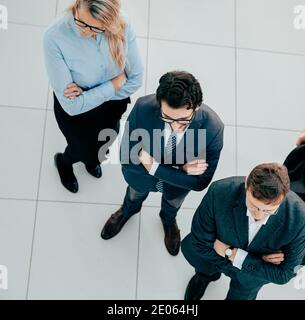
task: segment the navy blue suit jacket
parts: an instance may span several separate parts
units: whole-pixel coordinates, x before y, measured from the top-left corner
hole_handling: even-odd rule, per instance
[[[177,154],[180,160],[179,165],[182,165],[195,158],[205,159],[209,166],[203,175],[193,176],[187,174],[179,168],[175,168],[177,159],[174,158],[172,164],[167,164],[164,157],[164,136],[160,140],[155,138],[153,132],[157,130],[161,131],[164,130],[164,122],[160,119],[161,111],[155,95],[148,95],[138,99],[128,118],[128,129],[126,126],[121,145],[121,159],[123,175],[128,184],[134,189],[138,191],[150,191],[156,184],[159,179],[164,181],[165,187],[175,191],[176,194],[192,190],[200,191],[206,188],[212,179],[218,163],[221,151],[223,147],[223,137],[224,125],[218,116],[214,111],[204,104],[196,111],[194,119],[186,131],[185,135],[186,137],[188,132],[193,132],[194,150],[194,158],[187,145],[191,143],[184,138],[177,146]],[[137,160],[137,154],[132,157],[129,151],[138,144],[151,155],[160,164],[154,176],[149,174],[142,164],[133,164],[130,160]],[[131,132],[136,129],[144,129],[149,135],[148,139],[140,139],[127,143],[130,138]],[[198,145],[200,129],[205,130],[205,143]]]

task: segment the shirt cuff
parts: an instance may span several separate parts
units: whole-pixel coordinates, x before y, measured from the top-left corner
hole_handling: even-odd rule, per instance
[[[150,175],[155,175],[156,170],[157,171],[159,164],[160,163],[153,163],[151,168],[149,172]]]
[[[242,265],[248,254],[248,252],[241,249],[237,249],[237,253],[236,254],[233,262],[233,266],[239,268],[237,269],[242,269]]]
[[[116,93],[115,88],[111,80],[109,80],[105,85],[105,89],[107,93],[106,101],[110,100]]]

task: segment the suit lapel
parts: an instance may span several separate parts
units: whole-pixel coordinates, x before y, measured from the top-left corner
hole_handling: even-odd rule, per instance
[[[244,185],[242,185],[240,195],[236,202],[232,212],[235,228],[236,233],[240,244],[240,248],[242,249],[246,249],[248,245],[249,225],[247,213],[247,208],[245,202],[245,200],[246,194]]]
[[[195,156],[198,156],[199,141],[198,136],[198,130],[203,121],[202,122],[202,117],[201,112],[197,112],[193,120],[190,124],[181,140],[173,151],[174,156],[176,155],[175,159],[175,163],[177,159],[177,164],[183,164],[190,161],[194,159]]]
[[[195,115],[194,119],[189,126],[183,138],[173,150],[173,163],[177,162],[176,161],[176,155],[179,160],[178,164],[183,164],[184,164],[186,159],[189,161],[191,160],[188,158],[193,158],[191,152],[188,153],[191,154],[187,157],[188,150],[190,149],[186,143],[194,143],[194,150],[194,155],[198,155],[198,141],[199,143],[198,134],[198,130],[203,121],[203,114],[199,109]],[[164,135],[162,134],[161,139],[154,139],[152,134],[151,141],[151,151],[156,157],[156,160],[164,159],[164,150],[165,146]],[[160,118],[161,114],[160,109],[156,104],[156,109],[154,113],[154,118],[152,124],[152,130],[160,130],[160,132],[163,132],[165,126],[164,122]],[[187,142],[186,134],[190,134],[190,138],[195,137]],[[155,149],[159,151],[157,153],[155,152],[153,153],[153,147],[155,143]],[[193,130],[193,135],[189,133]],[[157,155],[161,158],[157,159]],[[185,160],[180,163],[180,160]]]
[[[251,243],[248,248],[250,250],[259,250],[260,248],[264,247],[270,238],[274,236],[276,232],[280,227],[282,223],[281,222],[281,211],[284,209],[280,209],[276,215],[270,216],[266,224],[261,227],[259,231],[256,235]]]
[[[156,106],[156,110],[154,111],[154,115],[152,121],[152,131],[150,135],[150,141],[151,145],[150,147],[151,153],[157,162],[162,163],[163,163],[164,145],[164,135],[163,133],[165,124],[164,123],[160,118],[161,115],[160,110],[158,106]],[[155,130],[155,135],[154,133]]]

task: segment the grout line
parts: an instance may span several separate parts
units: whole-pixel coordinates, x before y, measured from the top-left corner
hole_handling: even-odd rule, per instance
[[[107,206],[120,206],[122,205],[121,201],[120,203],[115,203],[89,202],[73,201],[55,200],[38,200],[38,202],[43,203],[53,203],[72,204],[88,205]],[[145,203],[144,201],[143,208],[155,208],[160,209],[160,205],[145,205]],[[197,209],[194,207],[186,207],[182,206],[181,209],[192,210]],[[19,200],[17,199],[6,199],[9,200]],[[1,197],[0,199],[1,201]]]
[[[153,37],[149,37],[149,40],[159,41],[164,42],[177,43],[181,44],[194,45],[204,46],[211,47],[222,48],[231,49],[235,49],[235,46],[216,44],[202,42],[190,41],[184,40],[172,39]]]
[[[181,44],[194,45],[210,47],[219,48],[229,49],[233,49],[258,52],[265,53],[270,53],[284,55],[297,56],[301,57],[305,57],[305,52],[304,54],[300,53],[296,53],[287,51],[281,51],[268,49],[264,49],[245,47],[237,46],[236,40],[235,39],[235,44],[232,46],[228,45],[214,44],[209,43],[199,42],[180,40],[176,40],[164,38],[151,37],[147,38],[150,40],[166,42],[178,43]],[[233,33],[237,33],[236,31]]]
[[[148,75],[149,57],[150,37],[149,39],[150,33],[150,0],[148,0],[148,10],[147,15],[148,13],[147,24],[147,39],[146,56],[146,67],[145,84],[145,95],[147,95],[148,85]]]
[[[218,48],[234,49],[257,52],[284,55],[303,57],[305,57],[305,53],[299,53],[287,51],[283,51],[268,49],[264,49],[245,47],[241,47],[234,45],[233,46],[227,45],[216,44],[201,42],[190,41],[184,40],[176,40],[164,38],[153,37],[138,36],[137,34],[137,38],[145,39],[150,40],[168,42],[191,45],[195,45],[211,47]],[[15,25],[28,26],[35,27],[46,28],[49,26],[47,25],[42,25],[26,23],[16,22],[11,21],[8,23]]]
[[[32,264],[34,248],[35,238],[37,219],[38,208],[39,202],[39,195],[41,179],[43,160],[45,141],[46,132],[47,118],[48,115],[47,108],[49,101],[49,97],[50,83],[48,83],[48,87],[46,99],[46,103],[45,114],[43,131],[42,138],[42,146],[40,160],[39,174],[37,187],[36,202],[35,213],[33,231],[32,236],[32,240],[30,258],[28,275],[27,284],[26,296],[26,300],[28,300],[29,296],[29,291],[31,278]],[[58,4],[58,0],[56,0],[56,5]]]
[[[47,109],[45,108],[26,107],[16,106],[1,105],[0,104],[0,108],[7,108],[16,109],[31,110],[45,111]]]
[[[138,39],[147,40],[149,39],[148,36],[144,36],[136,35],[136,36]]]
[[[255,129],[259,129],[276,131],[287,132],[295,132],[299,133],[303,128],[296,129],[278,128],[268,127],[264,127],[252,125],[241,125],[243,124],[238,125],[238,124],[224,123],[226,127],[242,128]],[[38,111],[42,111],[53,112],[53,109],[45,108],[38,108],[26,107],[10,106],[6,106],[0,105],[0,108],[14,109],[31,110]],[[128,117],[127,116],[123,116],[122,118],[123,122],[125,119],[126,121]],[[237,122],[236,117],[235,121]],[[235,99],[237,100],[237,96]]]
[[[38,203],[45,203],[72,204],[88,205],[107,206],[120,206],[123,204],[121,203],[114,203],[96,202],[92,202],[72,201],[57,200],[35,199],[30,199],[14,198],[0,197],[0,202],[1,200],[10,201],[23,201],[34,202],[38,201]],[[160,205],[149,205],[144,203],[142,208],[156,208],[160,209]],[[181,209],[192,210],[197,209],[194,207],[186,207],[182,206]]]
[[[56,0],[55,11],[54,15],[56,19],[56,16],[58,12],[59,4],[59,2],[60,1]]]
[[[24,22],[9,21],[8,23],[14,25],[24,26],[35,27],[42,28],[46,28],[49,26],[47,25],[35,24]]]
[[[238,121],[238,63],[237,36],[237,0],[234,0],[234,34],[235,50],[234,54],[235,64],[235,174],[237,177],[238,171],[238,129],[237,125]]]
[[[34,202],[38,201],[35,199],[31,199],[27,198],[29,199],[21,198],[16,198],[10,197],[12,198],[6,197],[0,197],[0,202],[1,200],[8,201],[23,201]]]
[[[146,66],[145,85],[145,95],[147,95],[148,83],[148,70],[149,60],[148,62],[149,56],[149,48],[150,40],[149,42],[150,30],[150,12],[151,4],[150,0],[148,0],[147,17],[147,38],[146,57]],[[142,216],[140,211],[139,221],[138,232],[138,245],[137,260],[136,279],[136,285],[135,300],[138,300],[139,275],[140,257],[140,250],[141,230],[141,222],[142,222],[141,218]]]
[[[305,59],[305,54],[297,53],[288,52],[284,51],[271,50],[265,49],[254,48],[240,47],[236,47],[238,50],[251,51],[255,52],[266,53],[282,55],[288,55],[293,56],[304,57]]]
[[[140,246],[141,234],[142,210],[141,211],[139,214],[139,218],[138,233],[138,243],[137,258],[136,275],[136,285],[135,300],[138,300],[138,295],[139,277],[140,259]],[[142,206],[142,208],[145,208],[145,206]]]
[[[254,129],[260,129],[274,131],[291,132],[295,132],[299,133],[302,129],[303,128],[297,129],[287,129],[275,128],[267,127],[253,126],[249,125],[251,126],[242,125],[238,125],[235,127],[239,128]]]

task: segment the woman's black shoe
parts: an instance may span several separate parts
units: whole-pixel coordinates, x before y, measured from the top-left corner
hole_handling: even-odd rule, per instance
[[[68,190],[73,193],[77,193],[79,188],[77,180],[73,172],[73,168],[71,165],[71,169],[63,164],[62,156],[64,156],[60,153],[56,153],[54,157],[54,162],[59,174],[62,185]]]
[[[97,167],[92,167],[86,166],[86,168],[87,172],[96,178],[101,178],[102,176],[102,170],[100,165],[95,166]]]

